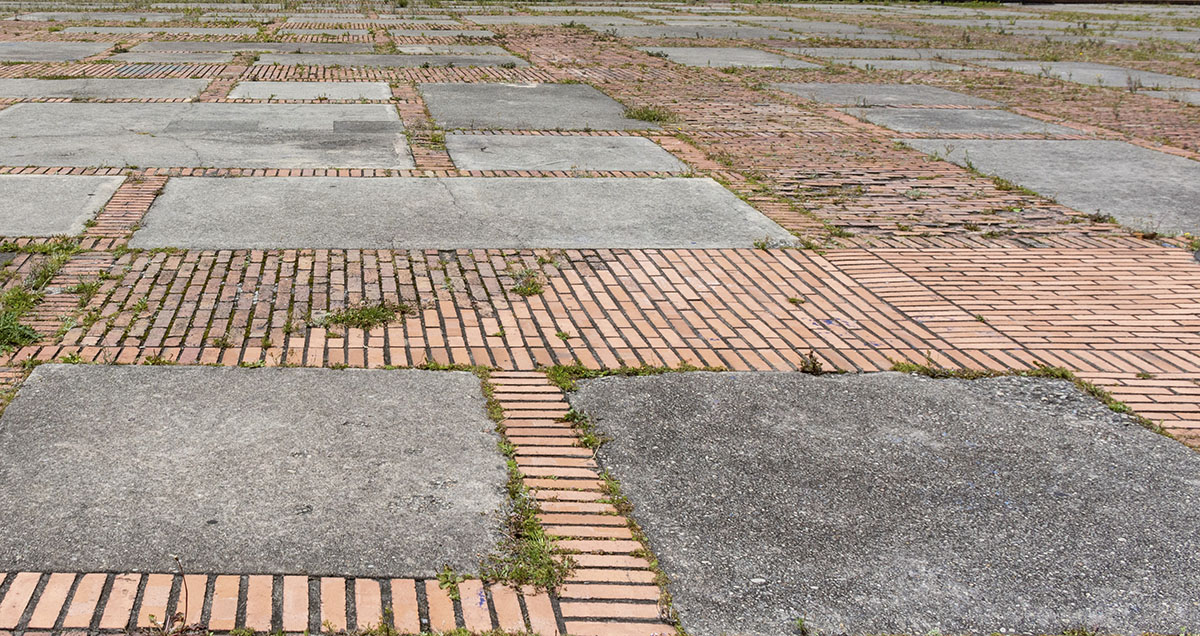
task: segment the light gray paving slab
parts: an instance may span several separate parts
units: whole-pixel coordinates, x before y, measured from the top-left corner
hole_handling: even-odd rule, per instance
[[[617,26],[604,28],[604,32],[610,32],[620,37],[653,38],[688,38],[741,39],[771,39],[790,40],[805,39],[805,36],[781,30],[754,26],[698,26],[647,25],[643,26]]]
[[[178,99],[195,97],[208,85],[209,79],[96,79],[92,78],[64,79],[2,78],[0,82],[0,97],[20,98],[61,97],[77,99],[125,99],[130,98],[153,99]]]
[[[964,65],[933,60],[903,59],[899,60],[879,59],[845,59],[833,58],[832,62],[839,64],[847,65],[866,70],[895,71],[957,71],[968,70]]]
[[[977,63],[991,67],[1055,78],[1082,84],[1123,88],[1133,87],[1141,89],[1200,89],[1200,79],[1187,78],[1096,63],[1080,62],[1004,61],[994,61],[984,60]]]
[[[112,12],[97,11],[93,12],[73,11],[46,11],[20,14],[13,19],[20,21],[50,21],[59,22],[82,21],[160,22],[174,21],[181,18],[181,14],[161,13],[146,13]]]
[[[871,106],[876,105],[942,105],[997,106],[999,103],[935,87],[915,84],[812,83],[785,83],[774,85],[779,89],[811,100],[837,105]]]
[[[642,51],[662,53],[673,61],[690,66],[716,67],[720,68],[729,67],[819,68],[819,65],[751,48],[724,47],[641,47]]]
[[[257,33],[257,29],[248,27],[157,27],[152,26],[142,27],[134,27],[116,26],[112,27],[96,26],[74,26],[65,28],[63,33],[114,34],[165,34],[199,36],[218,36],[253,35]]]
[[[569,15],[563,16],[551,15],[513,16],[479,15],[466,18],[475,24],[488,25],[504,25],[508,24],[517,25],[558,26],[572,24],[581,25],[594,28],[622,25],[639,25],[644,23],[639,20],[617,16],[586,16]]]
[[[77,42],[39,42],[17,41],[15,42],[0,42],[0,62],[56,62],[73,61],[99,54],[107,50],[111,45],[107,43]]]
[[[600,130],[649,129],[658,128],[657,124],[626,118],[621,104],[594,88],[584,84],[532,84],[528,85],[447,83],[443,84],[423,84],[419,86],[432,117],[440,125],[446,128],[570,130],[594,129]]]
[[[343,29],[333,28],[281,28],[277,30],[278,33],[294,35],[323,35],[338,36],[347,35],[364,36],[369,34],[368,29],[361,29],[347,28]]]
[[[34,370],[0,420],[0,516],[0,568],[39,571],[173,571],[175,554],[189,571],[267,574],[319,573],[368,576],[426,576],[447,564],[460,571],[476,571],[482,555],[497,544],[504,505],[505,468],[477,380],[473,373],[397,370],[80,365],[49,365]]]
[[[373,44],[355,43],[313,43],[291,42],[209,42],[187,41],[152,41],[140,43],[131,48],[131,52],[160,52],[165,51],[188,52],[230,52],[234,53],[260,51],[287,53],[351,54],[370,53],[374,50]]]
[[[228,96],[235,99],[284,100],[391,100],[392,91],[386,82],[296,82],[274,81],[246,81],[237,83]]]
[[[977,169],[1029,188],[1081,212],[1111,214],[1123,224],[1141,230],[1200,233],[1200,209],[1195,205],[1200,199],[1200,162],[1116,141],[984,140],[951,140],[929,139],[904,141],[919,150],[946,158],[961,165],[969,161]]]
[[[228,53],[198,53],[176,52],[128,52],[111,56],[112,60],[130,63],[165,63],[204,64],[223,64],[231,62],[234,54]]]
[[[844,108],[843,111],[873,123],[899,132],[936,134],[978,133],[1007,134],[1024,133],[1070,135],[1083,134],[1078,130],[1044,122],[1033,118],[1002,110],[980,109],[869,108]]]
[[[21,103],[0,111],[0,126],[9,133],[0,137],[0,165],[187,167],[246,168],[412,168],[402,123],[394,108],[387,104],[245,104],[211,103],[122,104],[98,103]]]
[[[816,39],[817,37],[829,40],[849,40],[879,42],[893,42],[916,41],[919,39],[914,37],[892,33],[881,33],[860,32],[856,33],[843,33],[809,34]]]
[[[634,136],[619,137],[451,134],[446,136],[446,147],[456,166],[464,170],[537,170],[548,171],[593,170],[680,172],[687,170],[687,166],[649,139]]]
[[[876,60],[889,59],[935,59],[958,60],[993,59],[1013,59],[1022,57],[1014,53],[1003,51],[980,49],[944,49],[922,48],[832,47],[790,47],[798,54],[815,57]]]
[[[228,179],[172,178],[129,243],[135,247],[243,248],[440,249],[477,248],[688,248],[748,246],[759,240],[790,241],[791,235],[709,178],[304,178],[281,177]]]
[[[0,200],[5,202],[0,208],[0,237],[74,235],[84,231],[86,221],[94,217],[104,206],[123,181],[121,177],[38,175],[0,175]]]
[[[440,29],[390,29],[389,34],[396,37],[448,37],[481,38],[485,39],[494,37],[495,35],[492,31],[484,30]]]
[[[333,54],[262,54],[254,64],[259,65],[307,65],[365,67],[439,67],[454,66],[465,67],[528,66],[528,62],[515,56],[487,54],[482,55],[438,54],[387,55]]]
[[[889,373],[814,376],[796,373],[674,373],[652,377],[587,380],[568,399],[612,439],[598,450],[599,463],[617,479],[663,568],[671,576],[670,591],[684,629],[695,636],[796,634],[796,619],[818,633],[877,634],[1057,634],[1080,624],[1107,634],[1173,633],[1200,624],[1200,603],[1193,591],[1200,583],[1200,454],[1114,413],[1067,381],[1027,378],[940,380]]]

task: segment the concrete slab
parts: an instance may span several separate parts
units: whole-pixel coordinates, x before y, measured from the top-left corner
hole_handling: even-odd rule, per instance
[[[686,39],[699,38],[730,39],[774,39],[789,40],[806,39],[801,35],[776,29],[752,26],[670,26],[645,25],[647,26],[618,26],[605,28],[604,31],[613,33],[619,37],[642,38],[682,38]]]
[[[496,33],[486,30],[440,29],[391,29],[387,32],[392,36],[397,37],[455,37],[485,39],[494,37]]]
[[[682,172],[687,170],[687,166],[652,141],[642,137],[617,137],[451,134],[446,136],[446,147],[456,167],[466,170],[541,170],[546,171],[591,170]]]
[[[0,137],[0,165],[14,165],[257,168],[412,168],[403,126],[394,108],[386,104],[250,104],[190,103],[142,104],[68,103],[21,103],[0,111],[0,125],[10,133]]]
[[[450,54],[378,55],[305,54],[286,54],[262,54],[254,64],[259,65],[307,65],[365,67],[447,67],[451,66],[468,67],[493,67],[506,65],[517,66],[528,66],[528,62],[515,56],[507,55],[460,55]]]
[[[979,59],[1015,59],[1022,56],[1010,52],[981,49],[943,49],[921,48],[835,47],[791,47],[795,52],[801,55],[826,58],[865,59],[875,60],[892,59],[974,60]]]
[[[434,120],[444,128],[572,130],[590,129],[601,130],[650,129],[658,128],[657,124],[626,118],[621,104],[591,86],[583,84],[533,84],[527,85],[446,83],[442,84],[421,84],[419,88]]]
[[[645,23],[635,19],[616,16],[565,15],[567,16],[550,15],[516,16],[494,15],[478,15],[465,18],[474,23],[484,25],[524,25],[547,26],[580,25],[592,28],[622,25],[640,25]]]
[[[1123,225],[1144,230],[1200,233],[1200,209],[1195,205],[1200,199],[1200,162],[1116,141],[982,140],[944,140],[931,139],[905,141],[919,150],[963,164],[968,157],[975,169],[1007,179],[1083,212],[1113,214]]]
[[[242,248],[294,247],[299,248],[451,249],[464,248],[654,248],[745,247],[760,239],[789,240],[791,235],[709,178],[409,178],[280,178],[225,179],[177,178],[170,180],[129,245],[137,247]]]
[[[245,81],[237,83],[228,96],[235,99],[285,100],[390,100],[393,92],[386,82],[295,82],[273,81]]]
[[[990,67],[1055,78],[1080,84],[1126,88],[1131,86],[1141,89],[1200,89],[1200,79],[1187,78],[1096,63],[1076,62],[1006,61],[985,61],[978,63]]]
[[[1200,91],[1138,91],[1143,95],[1187,103],[1191,104],[1200,105]]]
[[[876,108],[844,108],[843,111],[872,123],[889,128],[898,132],[938,134],[1021,134],[1026,133],[1056,135],[1080,135],[1081,131],[1068,127],[1052,124],[1004,110],[970,109]]]
[[[374,49],[373,44],[353,43],[315,43],[293,42],[209,42],[187,41],[169,41],[155,42],[142,42],[132,47],[131,52],[157,52],[166,51],[189,52],[230,52],[234,53],[262,51],[267,52],[294,53],[350,54],[363,53],[371,53]]]
[[[723,68],[728,67],[804,68],[820,68],[820,65],[801,60],[794,59],[756,49],[728,47],[639,47],[644,51],[662,53],[673,61],[690,66],[699,66]]]
[[[671,582],[670,589],[684,628],[694,636],[790,634],[798,617],[820,633],[1058,633],[1082,624],[1103,633],[1171,632],[1200,623],[1200,603],[1194,593],[1200,578],[1200,455],[1175,441],[1152,433],[1109,410],[1065,381],[1019,378],[937,380],[891,373],[814,376],[795,373],[688,373],[639,378],[608,378],[583,382],[569,400],[614,439],[599,450],[599,462],[618,479]]]
[[[334,36],[367,36],[370,32],[366,29],[356,29],[348,28],[344,29],[332,28],[293,28],[289,27],[277,29],[277,33],[293,35],[310,36],[319,36],[323,35]]]
[[[204,90],[210,80],[203,79],[51,79],[5,78],[0,80],[0,97],[18,98],[61,97],[79,99],[181,99],[194,97]]]
[[[838,64],[848,65],[865,70],[896,71],[957,71],[968,70],[966,66],[935,60],[927,60],[905,59],[898,60],[876,59],[835,59],[830,60]]]
[[[234,54],[228,53],[197,53],[175,52],[129,52],[115,55],[108,59],[130,63],[152,63],[157,64],[164,63],[175,64],[179,63],[186,64],[223,64],[231,62]]]
[[[877,105],[955,105],[978,106],[999,106],[999,103],[935,87],[913,84],[812,83],[784,83],[773,85],[779,89],[809,99],[827,104],[864,106]]]
[[[191,28],[179,27],[103,27],[80,26],[64,28],[64,33],[113,34],[164,34],[198,36],[238,36],[253,35],[257,33],[257,29],[248,27],[195,27]]]
[[[122,177],[37,175],[1,175],[0,180],[0,197],[5,203],[0,209],[0,236],[16,237],[33,236],[75,235],[85,231],[85,222],[101,210],[123,181]]]
[[[821,38],[829,40],[849,40],[879,42],[894,42],[917,41],[916,37],[902,35],[891,33],[871,33],[844,33],[810,34],[814,38]]]
[[[95,11],[91,12],[79,11],[45,11],[20,14],[13,19],[17,21],[61,22],[80,21],[96,21],[145,22],[164,22],[177,20],[183,17],[179,14],[165,13],[140,13]]]
[[[447,564],[461,571],[476,571],[481,555],[497,543],[506,474],[476,376],[470,373],[409,370],[249,369],[237,368],[50,364],[35,370],[0,420],[0,477],[6,485],[0,497],[0,567],[36,571],[171,571],[177,554],[189,572],[426,576]]]
[[[58,62],[73,61],[99,54],[107,50],[112,45],[108,43],[76,42],[19,42],[0,42],[0,62]]]

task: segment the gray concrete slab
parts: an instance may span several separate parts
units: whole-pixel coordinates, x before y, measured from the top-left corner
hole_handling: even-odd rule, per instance
[[[791,235],[712,180],[696,178],[376,178],[280,178],[225,179],[177,178],[170,180],[129,245],[136,247],[243,248],[293,247],[298,248],[454,249],[461,248],[666,248],[745,247],[765,238],[787,242]]]
[[[969,68],[962,65],[935,60],[927,60],[905,59],[898,60],[878,59],[843,59],[835,58],[830,60],[835,63],[852,66],[865,70],[894,71],[961,71]]]
[[[644,51],[662,53],[673,61],[690,66],[700,66],[721,68],[726,67],[804,68],[820,68],[820,65],[755,49],[734,47],[639,47]]]
[[[98,79],[89,78],[79,79],[56,79],[2,78],[0,82],[0,97],[20,98],[61,97],[77,99],[179,99],[195,97],[209,84],[209,79]]]
[[[1200,209],[1195,205],[1200,199],[1200,162],[1116,141],[982,140],[929,140],[905,140],[916,149],[965,165],[967,158],[976,169],[1026,187],[1082,212],[1112,214],[1124,225],[1142,230],[1200,233]]]
[[[490,55],[424,54],[407,55],[315,54],[285,54],[262,54],[254,64],[259,65],[307,65],[365,67],[447,67],[451,66],[464,67],[528,66],[528,62],[513,55]]]
[[[373,44],[357,43],[315,43],[293,42],[238,42],[152,41],[140,43],[131,48],[131,52],[159,52],[166,51],[189,52],[230,52],[234,53],[262,51],[266,52],[295,53],[345,54],[370,53],[374,50]]]
[[[296,82],[274,81],[245,81],[237,83],[228,96],[235,99],[283,100],[390,100],[393,92],[386,82]]]
[[[367,36],[370,32],[366,29],[359,29],[347,28],[343,29],[335,28],[295,28],[289,27],[277,29],[277,33],[293,35],[310,36],[319,36],[323,35],[334,36]]]
[[[40,571],[173,571],[177,554],[188,572],[426,576],[447,564],[460,571],[476,571],[481,557],[498,541],[506,473],[476,376],[470,373],[409,370],[254,369],[202,367],[85,365],[43,365],[34,371],[0,419],[0,513],[0,568]]]
[[[1081,131],[1069,127],[1052,124],[1004,110],[978,109],[957,109],[891,108],[844,108],[844,112],[899,132],[937,134],[981,133],[986,134],[1021,134],[1026,133],[1056,135],[1080,135]]]
[[[407,44],[396,46],[396,52],[402,54],[425,55],[435,54],[446,55],[490,55],[511,56],[511,54],[501,46],[477,44]]]
[[[165,13],[143,13],[92,11],[41,11],[21,14],[12,19],[19,21],[61,22],[80,21],[92,21],[151,22],[164,22],[177,20],[183,17],[179,14]]]
[[[697,26],[648,25],[644,26],[618,26],[603,28],[604,31],[613,33],[619,37],[642,38],[683,38],[687,39],[698,38],[731,39],[770,39],[791,40],[806,39],[802,35],[776,29],[752,26]]]
[[[1013,59],[1022,57],[1016,54],[1003,51],[980,49],[945,49],[923,48],[833,47],[791,47],[796,53],[808,56],[830,58],[883,60],[888,59],[974,60],[979,59]]]
[[[16,42],[0,42],[0,62],[58,62],[73,61],[99,54],[107,50],[112,45],[108,43],[78,42],[38,42],[18,41]]]
[[[1124,68],[1105,64],[1081,62],[1061,62],[984,60],[977,63],[990,67],[1055,78],[1081,84],[1122,88],[1134,87],[1140,89],[1200,89],[1200,79],[1187,78],[1152,72]]]
[[[1166,91],[1138,91],[1143,95],[1192,104],[1200,105],[1200,91],[1174,91],[1168,90]]]
[[[233,104],[211,103],[121,104],[91,103],[21,103],[0,111],[0,124],[8,133],[0,137],[0,165],[185,167],[248,168],[412,168],[402,123],[393,107],[387,104]]]
[[[864,32],[862,33],[843,33],[811,34],[810,37],[815,38],[822,38],[828,40],[848,40],[878,42],[895,42],[916,41],[920,38],[892,33],[876,33]]]
[[[935,87],[913,84],[812,83],[785,83],[773,85],[779,89],[809,99],[827,104],[864,106],[877,105],[943,105],[998,106],[998,103]]]
[[[813,376],[795,373],[691,373],[585,381],[568,399],[614,439],[599,450],[600,464],[617,477],[671,582],[669,588],[685,629],[696,636],[792,634],[798,617],[818,633],[915,634],[1061,633],[1082,625],[1102,633],[1171,633],[1200,624],[1200,599],[1192,592],[1200,583],[1200,454],[1113,413],[1066,381],[1036,379],[936,380],[892,373]]]
[[[688,167],[652,141],[642,137],[617,137],[451,134],[446,136],[446,148],[458,169],[471,170],[541,170],[545,171],[588,170],[684,172]]]
[[[123,177],[37,175],[0,175],[0,200],[5,202],[0,208],[0,235],[9,237],[34,236],[74,235],[85,231],[85,222],[101,210],[123,181]]]
[[[478,15],[465,18],[474,23],[484,25],[516,25],[559,26],[573,24],[595,28],[622,25],[640,25],[645,23],[639,20],[617,16],[555,15],[511,16],[499,15]]]
[[[233,53],[198,53],[176,52],[128,52],[115,55],[108,59],[130,63],[211,64],[223,64],[231,62],[233,58]]]
[[[626,118],[621,104],[594,88],[584,84],[532,84],[528,85],[447,83],[443,84],[421,84],[419,88],[434,120],[444,128],[573,130],[590,129],[600,130],[649,129],[658,128],[657,124]]]
[[[485,30],[443,29],[391,29],[387,32],[392,36],[399,37],[455,37],[485,39],[495,37],[495,32]]]
[[[157,27],[152,26],[142,27],[130,27],[116,26],[112,27],[96,26],[75,26],[64,29],[63,33],[112,34],[127,34],[131,35],[144,34],[164,34],[198,36],[238,36],[253,35],[258,32],[256,28],[244,27]]]

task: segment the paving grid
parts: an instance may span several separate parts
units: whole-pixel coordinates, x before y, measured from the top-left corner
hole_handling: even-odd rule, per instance
[[[413,365],[425,361],[480,363],[517,371],[578,360],[589,367],[689,362],[752,370],[791,370],[812,350],[828,369],[878,371],[901,359],[968,368],[1014,369],[1044,364],[1069,367],[1192,445],[1200,444],[1200,363],[1196,351],[1197,265],[1178,238],[1131,236],[1113,224],[1011,188],[894,143],[906,137],[768,86],[805,82],[922,83],[1001,103],[1014,113],[1083,130],[1079,138],[1119,140],[1194,159],[1200,149],[1200,109],[1115,87],[1097,88],[962,61],[968,70],[955,72],[775,69],[691,69],[647,55],[636,47],[743,46],[802,61],[824,61],[789,49],[795,41],[611,37],[602,24],[592,28],[488,24],[502,46],[532,64],[521,68],[366,68],[252,65],[253,53],[238,54],[231,63],[104,64],[108,53],[77,61],[0,65],[0,77],[193,78],[214,80],[195,101],[226,101],[238,81],[386,81],[409,135],[415,167],[407,170],[0,167],[0,174],[125,175],[127,181],[82,236],[83,248],[49,284],[43,303],[25,320],[47,338],[6,356],[0,383],[16,387],[25,375],[20,363],[78,354],[84,360],[134,363],[156,355],[185,364]],[[662,176],[655,173],[456,170],[430,124],[417,83],[564,82],[587,83],[627,105],[664,107],[676,117],[662,132],[626,133],[650,138],[702,175],[714,177],[780,224],[824,250],[599,250],[541,251],[241,250],[123,253],[129,235],[164,184],[176,176],[542,176]],[[957,27],[918,23],[899,14],[840,16],[814,6],[770,11],[816,22],[832,20],[919,37],[885,46],[979,48],[1027,55],[1042,42],[1011,34],[973,31],[968,45]],[[569,597],[546,596],[557,620],[537,633],[654,633],[662,629],[648,589],[643,598]],[[402,324],[333,334],[317,326],[284,334],[296,315],[383,298],[402,299],[417,308]],[[303,28],[371,28],[369,35],[324,36],[279,33],[282,17],[264,27],[279,41],[315,46],[427,45],[448,39],[389,34],[365,20],[302,23]],[[1197,78],[1193,61],[1137,56],[1107,45],[1055,52],[1144,71]],[[67,35],[37,23],[11,23],[0,40],[62,41],[81,37],[101,43],[196,42],[187,35]],[[548,291],[528,298],[511,293],[515,271],[539,269]],[[653,576],[640,564],[632,569],[588,574],[648,586]],[[113,274],[84,308],[69,285]],[[847,34],[812,39],[803,46],[882,46]],[[583,485],[546,504],[594,503],[598,493]],[[51,585],[47,575],[34,580],[36,594],[18,618],[27,622]],[[25,277],[44,257],[20,253],[8,268]],[[10,603],[18,574],[0,580],[0,615]],[[544,385],[541,374],[513,373],[513,384]],[[1021,134],[962,134],[963,139],[1022,139]],[[420,579],[421,618],[435,612]],[[318,608],[322,581],[312,579],[310,599]],[[499,620],[501,599],[493,588],[491,621]],[[578,624],[589,615],[608,617],[602,627]],[[546,468],[523,459],[526,476]],[[347,622],[359,615],[349,591]],[[234,43],[238,36],[208,36],[207,41]],[[463,627],[466,607],[450,605]],[[21,246],[45,240],[10,236]],[[504,131],[508,134],[562,134],[551,131]],[[273,628],[285,613],[273,604]],[[211,345],[225,334],[233,347]],[[5,99],[5,104],[58,99]],[[552,444],[556,452],[587,450]]]

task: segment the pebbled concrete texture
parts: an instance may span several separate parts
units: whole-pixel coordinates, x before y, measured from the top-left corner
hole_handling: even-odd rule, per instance
[[[305,53],[341,53],[345,54],[370,53],[374,50],[373,44],[347,43],[262,42],[213,42],[191,41],[151,41],[138,44],[131,48],[131,52],[149,52],[168,51],[191,52],[232,52],[259,51]]]
[[[665,571],[684,628],[696,636],[791,634],[797,617],[822,633],[1057,633],[1083,625],[1102,633],[1174,633],[1200,624],[1200,537],[1200,454],[1115,414],[1065,381],[1023,378],[941,380],[891,373],[815,377],[796,373],[689,373],[640,378],[608,378],[584,382],[568,399],[614,439],[599,450],[600,464],[617,478]]]
[[[830,60],[834,63],[853,66],[865,70],[894,71],[961,71],[969,68],[962,65],[935,60],[898,60],[856,59],[840,59],[836,58]]]
[[[475,66],[482,67],[492,67],[510,64],[514,66],[528,66],[528,62],[516,56],[491,54],[474,55],[468,54],[421,54],[382,55],[334,54],[264,54],[254,63],[258,65],[307,65],[365,67],[406,67],[410,68],[427,66],[436,67],[456,66],[463,67]]]
[[[642,137],[541,136],[533,135],[485,135],[451,134],[446,136],[446,147],[457,168],[465,170],[539,170],[548,171],[591,170],[679,172],[687,170],[687,166],[652,141]]]
[[[394,108],[387,104],[242,104],[214,103],[122,104],[80,103],[24,103],[0,111],[0,126],[14,133],[0,137],[0,165],[185,167],[304,168],[353,167],[367,168],[409,168],[413,165],[402,123]]]
[[[1081,84],[1122,88],[1134,87],[1140,89],[1200,89],[1200,79],[1188,78],[1097,63],[1079,62],[1061,62],[982,60],[977,63],[991,67],[1037,75],[1042,75]]]
[[[748,247],[758,240],[790,241],[790,234],[709,178],[385,178],[367,179],[310,177],[214,179],[171,178],[129,243],[133,247],[243,248],[444,249],[475,248],[623,248]]]
[[[1021,56],[1011,52],[982,49],[945,49],[923,48],[831,47],[791,47],[790,50],[802,55],[829,58],[858,59],[936,59],[959,60],[994,59],[1013,59]]]
[[[62,97],[76,99],[183,99],[194,97],[206,88],[210,80],[203,79],[55,79],[5,78],[0,80],[0,97],[23,98],[52,97]]]
[[[38,175],[2,175],[0,179],[0,200],[5,202],[0,208],[0,235],[9,237],[34,236],[74,235],[85,231],[85,222],[102,209],[124,180],[122,177]]]
[[[109,49],[111,45],[107,43],[77,42],[19,42],[0,42],[0,62],[56,62],[73,61],[99,54]]]
[[[0,420],[0,517],[0,568],[41,571],[173,571],[176,554],[190,572],[427,576],[446,564],[469,573],[498,541],[505,471],[477,378],[471,373],[409,370],[247,369],[240,368],[50,364],[36,368]]]
[[[1081,135],[1081,131],[1069,127],[1052,124],[1004,110],[971,109],[879,108],[843,108],[842,111],[873,123],[899,132],[936,134],[941,133],[977,133],[1008,134],[1031,133],[1054,135]]]
[[[1200,162],[1116,141],[1099,140],[1069,141],[1039,140],[958,140],[928,139],[904,141],[918,150],[937,155],[963,165],[968,158],[976,169],[1026,187],[1082,212],[1111,214],[1129,228],[1152,231],[1200,233],[1200,209],[1195,205],[1200,199]]]
[[[444,128],[571,130],[631,130],[660,128],[657,124],[624,117],[624,108],[619,103],[593,87],[583,84],[445,84],[420,84],[419,89],[434,120]]]
[[[728,67],[804,68],[820,68],[820,65],[755,49],[731,47],[639,47],[644,51],[666,54],[669,60],[690,66],[713,67],[721,68]]]
[[[96,11],[92,12],[80,11],[41,11],[21,14],[12,19],[19,21],[51,21],[58,22],[81,21],[95,21],[164,22],[178,20],[185,16],[174,13],[144,13]]]
[[[808,99],[828,104],[854,106],[925,105],[1000,106],[997,102],[983,99],[931,86],[900,84],[824,83],[784,83],[773,85],[778,89]]]
[[[642,38],[702,38],[725,39],[757,39],[768,40],[773,39],[788,40],[805,39],[805,36],[781,30],[755,26],[736,25],[732,26],[694,25],[639,25],[599,27],[603,31],[612,33],[619,37]]]
[[[65,28],[64,33],[91,34],[164,34],[198,36],[245,36],[257,34],[257,29],[248,27],[197,27],[193,28],[179,27],[116,27],[81,26]]]
[[[554,15],[513,16],[495,15],[480,15],[478,16],[468,16],[468,20],[474,23],[484,25],[520,25],[553,26],[565,25],[573,23],[594,28],[600,28],[619,25],[637,25],[644,24],[641,20],[617,16],[573,15],[560,16]]]
[[[229,94],[229,98],[242,99],[257,99],[294,100],[298,101],[323,99],[330,100],[391,100],[392,91],[386,82],[297,82],[275,81],[246,81],[237,83]]]
[[[174,64],[178,63],[193,64],[226,64],[232,61],[234,55],[230,53],[204,53],[174,52],[129,52],[115,55],[108,59],[130,63],[167,63]]]
[[[276,33],[292,35],[309,36],[324,36],[322,35],[337,36],[349,35],[356,36],[365,36],[370,34],[369,30],[365,29],[343,28],[296,28],[288,27],[277,29]]]

